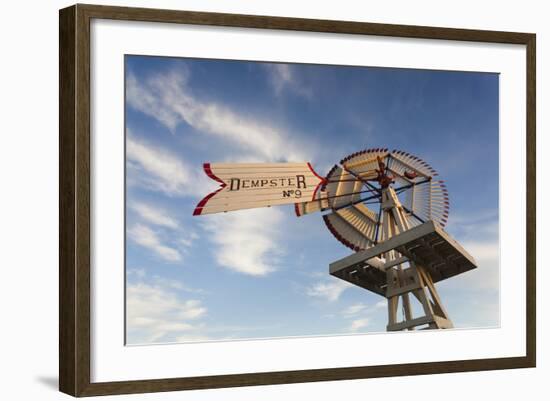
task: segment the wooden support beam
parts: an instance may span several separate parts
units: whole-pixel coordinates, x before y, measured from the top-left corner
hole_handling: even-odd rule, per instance
[[[415,290],[421,288],[419,284],[417,283],[411,283],[413,284],[405,285],[400,287],[392,288],[390,290],[389,286],[386,292],[386,297],[389,298],[395,296],[401,295]]]
[[[387,331],[399,331],[407,329],[410,327],[415,327],[435,322],[434,316],[424,316],[407,321],[405,321],[393,324],[387,324]]]
[[[397,258],[386,262],[386,263],[383,264],[383,269],[385,270],[391,267],[404,263],[408,261],[408,258],[404,256],[401,256]]]

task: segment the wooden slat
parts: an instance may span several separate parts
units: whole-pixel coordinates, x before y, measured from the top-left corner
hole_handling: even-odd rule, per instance
[[[332,213],[327,216],[330,220],[335,230],[346,240],[362,249],[367,249],[372,242],[358,230],[354,225],[350,223],[346,217],[338,213]]]
[[[240,195],[234,196],[222,196],[226,193],[221,192],[208,201],[207,206],[222,205],[242,205],[255,204],[262,208],[261,202],[266,202],[265,206],[270,205],[272,201],[284,201],[279,204],[290,204],[299,202],[305,199],[309,201],[313,198],[314,191],[313,190],[302,190],[302,194],[299,198],[293,195],[282,199],[280,192],[268,194],[256,194],[252,196],[244,196]]]
[[[288,202],[287,199],[281,199],[277,200],[272,200],[266,206],[265,202],[251,202],[235,204],[215,205],[211,206],[208,204],[202,208],[196,208],[201,210],[201,215],[232,211],[244,209],[248,209],[262,207],[268,207],[272,206],[288,204],[292,204],[294,202]]]
[[[395,164],[393,163],[400,163],[402,164],[401,168],[410,170],[418,172],[417,173],[417,174],[426,178],[431,178],[431,173],[427,168],[417,167],[416,167],[412,164],[410,162],[406,157],[392,152],[391,156],[394,160],[392,162],[392,168]]]
[[[370,209],[365,205],[361,203],[354,205],[357,210],[364,215],[374,223],[377,223],[377,213],[376,213]]]
[[[360,193],[364,185],[362,181],[356,180],[354,184],[354,186],[352,190],[353,195],[352,195],[350,200],[352,204],[353,203],[357,201],[361,198],[361,193]]]
[[[355,206],[351,206],[348,208],[340,210],[336,213],[343,217],[347,220],[349,224],[353,225],[356,230],[369,239],[370,242],[374,241],[374,237],[368,235],[367,227],[374,225],[365,215],[358,211]]]
[[[319,183],[319,179],[313,174],[311,172],[302,170],[303,171],[256,171],[251,170],[241,171],[235,171],[235,173],[227,172],[220,173],[216,170],[213,170],[213,173],[219,178],[225,181],[227,181],[233,178],[258,179],[266,178],[273,179],[286,179],[290,178],[294,180],[297,175],[303,175],[307,179],[311,180],[315,179]]]
[[[266,168],[279,169],[304,167],[309,162],[297,162],[293,163],[209,163],[210,167],[214,170],[242,170],[260,168]]]
[[[349,170],[354,170],[357,168],[362,167],[369,164],[376,164],[377,167],[377,156],[373,156],[375,157],[370,157],[366,159],[362,160],[361,159],[357,160],[351,159],[351,161],[347,162],[344,163],[344,167]]]
[[[338,208],[350,204],[353,194],[356,181],[350,181],[355,178],[350,174],[346,172],[342,172],[341,177],[342,180],[339,182],[336,188],[335,196],[332,200],[332,208]],[[346,194],[350,194],[347,197]]]

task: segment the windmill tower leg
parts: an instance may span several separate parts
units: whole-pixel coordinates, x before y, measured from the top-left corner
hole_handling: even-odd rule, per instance
[[[440,298],[429,274],[423,267],[413,262],[409,262],[410,267],[403,269],[401,265],[387,270],[387,283],[388,285],[386,295],[388,299],[388,320],[387,331],[412,330],[420,326],[427,326],[424,328],[437,329],[452,328],[453,326],[451,321],[441,302]],[[410,301],[410,294],[422,305],[423,316],[413,317]],[[402,312],[402,320],[398,322],[398,307],[400,299],[403,307]]]
[[[388,300],[388,331],[413,330],[421,325],[427,328],[453,328],[452,323],[442,303],[429,273],[426,269],[412,261],[408,261],[408,267],[404,268],[405,263],[400,263],[387,269],[386,273],[387,285],[386,296]],[[387,239],[409,229],[402,207],[393,189],[389,188],[382,195],[382,205],[383,211],[382,216],[382,240]],[[411,302],[411,296],[421,304],[424,315],[419,317],[414,317]],[[391,250],[384,255],[388,262],[402,257],[397,251]],[[401,314],[402,320],[398,322],[398,311],[400,302],[402,306]]]

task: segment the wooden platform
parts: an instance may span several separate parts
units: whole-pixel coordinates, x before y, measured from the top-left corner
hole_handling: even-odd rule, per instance
[[[379,256],[393,249],[397,251],[403,255],[403,260],[407,258],[424,267],[429,272],[434,283],[468,271],[477,267],[475,260],[458,242],[432,221],[427,222],[395,236],[375,246],[351,255],[330,264],[330,274],[386,297],[387,279],[385,270],[396,264],[396,262],[384,262]]]

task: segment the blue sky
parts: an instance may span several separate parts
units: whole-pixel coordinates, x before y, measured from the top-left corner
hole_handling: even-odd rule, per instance
[[[398,148],[419,156],[432,165],[446,182],[452,203],[447,230],[477,259],[479,268],[438,284],[440,295],[456,327],[493,327],[499,324],[498,223],[498,83],[497,74],[189,59],[137,56],[126,56],[126,213],[127,343],[132,344],[384,332],[387,319],[385,299],[329,275],[328,264],[351,253],[328,232],[319,213],[296,218],[291,205],[204,216],[191,216],[197,201],[218,186],[201,171],[203,162],[264,162],[309,161],[321,175],[347,154],[370,147]]]

